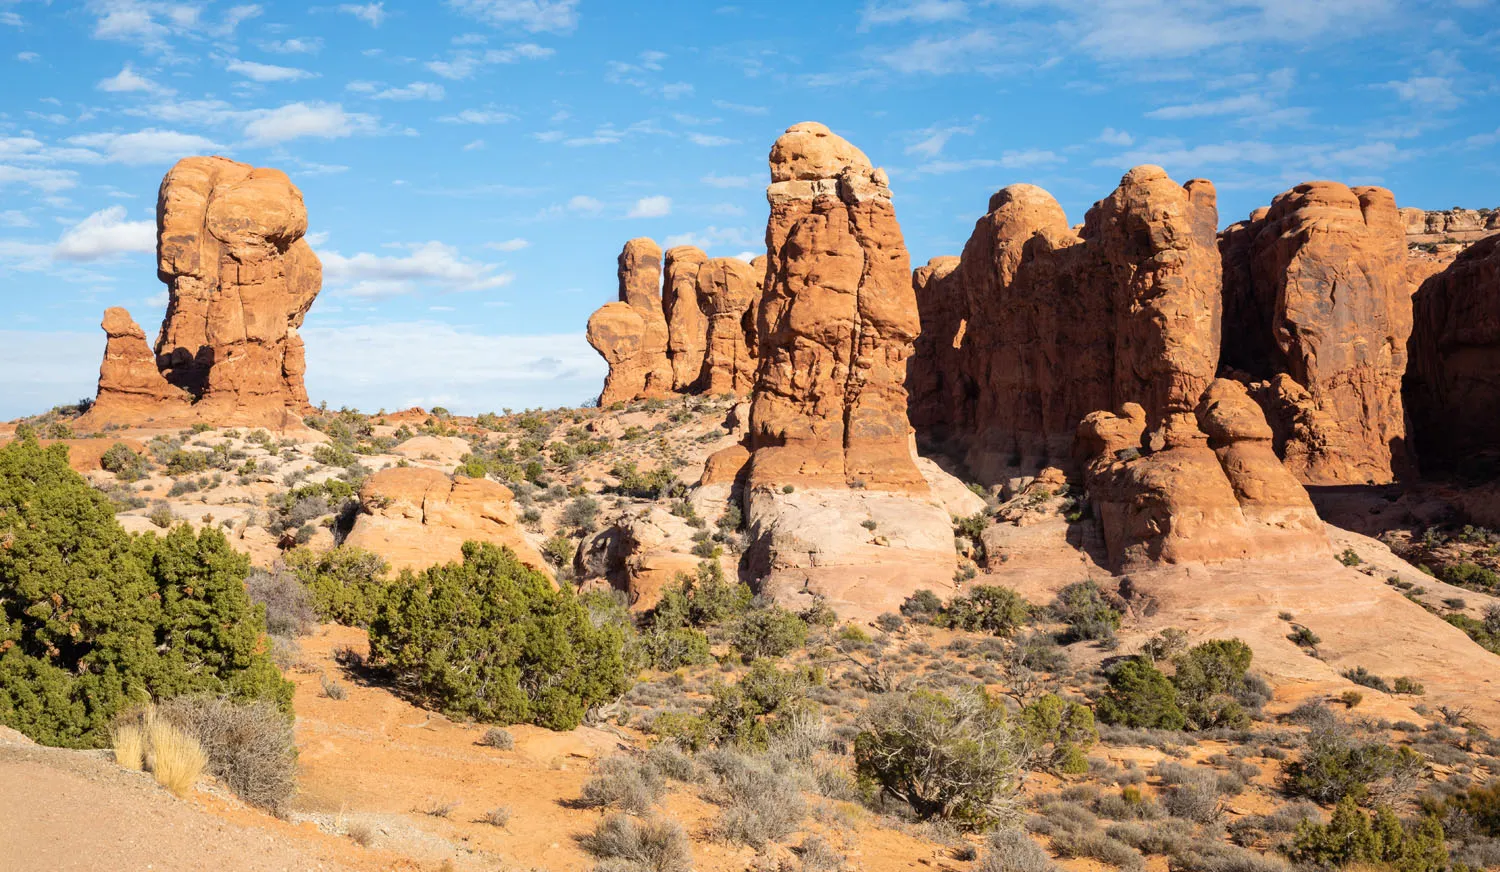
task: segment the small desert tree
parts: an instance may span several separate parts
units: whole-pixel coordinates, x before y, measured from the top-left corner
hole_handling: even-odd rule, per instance
[[[69,468],[65,446],[43,447],[25,438],[0,449],[0,721],[45,744],[87,748],[105,745],[109,721],[126,707],[185,693],[205,692],[247,699],[268,699],[284,709],[290,707],[291,689],[264,652],[264,612],[252,604],[244,585],[250,561],[232,550],[222,533],[212,527],[198,534],[183,525],[162,536],[127,534],[115,520],[109,501]]]
[[[432,567],[417,575],[406,571],[389,588],[370,630],[372,659],[393,671],[399,683],[448,714],[505,724],[525,722],[560,730],[576,728],[590,707],[618,696],[627,689],[621,630],[613,625],[594,626],[587,610],[570,591],[556,589],[545,576],[521,563],[512,552],[487,543],[465,542],[462,562]]]
[[[966,827],[983,828],[1011,816],[1021,771],[1022,742],[1017,731],[1007,722],[1003,705],[978,689],[952,697],[929,689],[888,694],[872,702],[863,717],[863,728],[854,742],[858,774],[909,805],[923,818],[943,817]]]

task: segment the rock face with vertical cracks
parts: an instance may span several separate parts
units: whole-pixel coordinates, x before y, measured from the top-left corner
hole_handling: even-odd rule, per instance
[[[880,613],[920,587],[949,588],[955,562],[950,519],[936,502],[914,460],[906,411],[906,362],[920,327],[908,260],[885,172],[873,167],[863,153],[818,123],[790,127],[771,149],[766,280],[758,324],[759,363],[751,407],[745,487],[751,547],[746,561],[765,592],[793,602],[817,594],[852,612]]]
[[[285,427],[310,408],[303,378],[306,369],[304,345],[297,332],[321,287],[321,264],[306,242],[307,214],[300,191],[278,170],[253,167],[218,157],[190,157],[179,161],[164,177],[157,200],[158,274],[170,291],[167,313],[154,349],[156,368],[164,381],[192,398],[190,411],[176,410],[178,396],[169,395],[161,414],[222,425]],[[109,353],[101,372],[102,409],[85,423],[144,424],[131,418],[111,394],[115,390]],[[105,319],[112,347],[126,340],[110,327],[123,325],[118,315]]]
[[[699,249],[684,245],[668,250],[663,273],[659,248],[649,239],[629,240],[619,259],[619,301],[604,305],[589,320],[588,339],[610,366],[600,405],[694,393],[748,395],[756,369],[756,322],[765,267],[763,257],[749,264],[734,258],[709,258]]]
[[[668,327],[667,352],[672,372],[672,387],[677,392],[691,391],[697,386],[704,367],[705,342],[710,327],[698,294],[699,273],[707,258],[704,252],[694,246],[680,246],[667,250],[665,255],[662,303]]]
[[[148,344],[143,330],[124,308],[115,307],[106,310],[101,326],[106,333],[107,341],[99,379],[97,397],[88,414],[90,421],[98,425],[146,423],[156,419],[167,421],[189,414],[192,396],[167,382],[158,369],[156,357]]]
[[[1085,417],[1078,430],[1078,450],[1084,462],[1090,500],[1102,529],[1111,565],[1122,572],[1184,562],[1211,563],[1249,557],[1322,555],[1331,552],[1327,536],[1306,491],[1277,458],[1271,446],[1272,432],[1261,410],[1239,382],[1219,378],[1202,393],[1192,414],[1174,414],[1154,441],[1147,435],[1148,414],[1139,404],[1127,403],[1119,414],[1098,411]]]
[[[1225,332],[1224,367],[1247,374],[1274,430],[1277,450],[1298,479],[1308,484],[1386,483],[1409,469],[1401,388],[1412,321],[1404,223],[1391,192],[1379,187],[1349,187],[1333,182],[1308,182],[1277,196],[1270,207],[1227,229],[1220,239],[1224,263]]]
[[[673,394],[673,367],[668,355],[669,329],[661,298],[662,256],[660,248],[651,239],[637,238],[626,243],[618,259],[618,302],[607,304],[590,317],[587,333],[589,342],[611,366],[599,403],[604,406],[637,399],[664,398]]]
[[[753,388],[757,363],[756,322],[762,292],[764,260],[758,273],[756,265],[734,258],[714,258],[703,264],[697,275],[696,297],[707,320],[705,349],[701,363],[701,377],[694,383],[703,393],[748,395]]]
[[[964,461],[976,478],[993,483],[1033,473],[1052,465],[1076,470],[1072,445],[1080,420],[1092,411],[1135,403],[1143,409],[1147,437],[1163,432],[1174,417],[1188,416],[1215,373],[1220,341],[1220,263],[1216,243],[1217,215],[1213,185],[1198,179],[1179,186],[1160,167],[1141,166],[1124,175],[1118,188],[1090,210],[1078,234],[1054,199],[1035,185],[1012,185],[993,196],[956,266],[915,275],[924,320],[939,332],[919,345],[922,360],[913,364],[912,401],[920,442]]]
[[[1406,373],[1405,398],[1411,421],[1414,447],[1423,472],[1477,472],[1482,463],[1494,463],[1500,445],[1500,341],[1500,235],[1479,241],[1458,256],[1447,269],[1427,279],[1414,296],[1413,330],[1410,339],[1410,365]]]

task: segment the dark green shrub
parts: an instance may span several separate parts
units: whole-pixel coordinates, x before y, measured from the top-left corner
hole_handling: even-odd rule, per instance
[[[771,605],[765,608],[754,609],[744,614],[733,627],[730,640],[735,650],[748,659],[757,659],[765,657],[781,657],[806,644],[808,626],[798,615],[778,605]]]
[[[1179,730],[1186,726],[1187,719],[1179,703],[1177,689],[1165,674],[1144,659],[1130,659],[1119,663],[1111,669],[1108,675],[1108,686],[1096,706],[1097,715],[1104,723],[1136,728]]]
[[[1246,691],[1246,675],[1254,654],[1249,646],[1239,639],[1207,641],[1174,658],[1175,671],[1171,681],[1178,691],[1179,701],[1192,729],[1208,729],[1214,727],[1244,728],[1250,720],[1239,699]]]
[[[933,622],[942,612],[943,607],[941,600],[932,591],[925,589],[919,589],[905,600],[900,608],[901,614],[911,620],[921,622]]]
[[[137,453],[123,443],[115,443],[101,455],[101,466],[104,470],[115,474],[120,481],[135,481],[144,475],[146,468],[146,460],[144,456]]]
[[[734,685],[717,684],[711,690],[713,700],[703,714],[708,742],[722,746],[730,745],[749,750],[764,750],[768,745],[774,727],[797,711],[806,696],[808,689],[821,680],[821,675],[809,668],[795,668],[783,671],[770,660],[757,660],[742,680]]]
[[[1019,717],[1021,738],[1027,747],[1034,768],[1049,770],[1062,774],[1080,774],[1089,770],[1086,752],[1098,739],[1093,712],[1082,703],[1065,700],[1051,693],[1042,696],[1022,708]]]
[[[370,629],[371,659],[391,670],[400,684],[448,714],[504,724],[528,722],[553,729],[573,729],[591,706],[619,696],[628,688],[620,630],[614,626],[595,627],[587,611],[567,589],[554,589],[546,577],[519,562],[512,551],[470,541],[463,546],[463,562],[429,568],[419,575],[406,572],[390,585]]]
[[[315,551],[303,548],[293,549],[284,556],[284,563],[301,581],[311,595],[313,608],[320,620],[366,628],[374,618],[386,588],[387,563],[378,555],[355,547],[342,546],[328,551]]]
[[[1300,759],[1283,763],[1287,792],[1327,804],[1347,798],[1362,800],[1369,794],[1371,786],[1386,779],[1410,780],[1423,770],[1422,755],[1408,747],[1392,747],[1383,743],[1357,741],[1341,724],[1314,726]]]
[[[165,461],[166,471],[169,475],[175,476],[202,472],[208,469],[210,456],[209,452],[188,451],[179,449],[171,453]]]
[[[577,547],[571,538],[557,532],[543,543],[542,552],[549,562],[558,567],[571,566]]]
[[[686,666],[704,664],[714,662],[708,638],[702,631],[689,627],[676,627],[668,629],[653,628],[641,635],[641,643],[645,651],[645,659],[648,665],[659,670],[667,671]]]
[[[1341,673],[1343,677],[1354,683],[1386,693],[1392,692],[1390,685],[1381,677],[1370,672],[1365,667],[1362,666],[1345,670]]]
[[[952,599],[942,613],[941,624],[958,629],[989,632],[997,636],[1008,637],[1024,626],[1031,613],[1031,606],[1018,594],[1009,588],[993,585],[975,585],[963,596]]]
[[[1060,591],[1052,607],[1058,618],[1068,624],[1068,641],[1112,640],[1121,623],[1121,614],[1106,598],[1102,590],[1092,580],[1069,584]]]
[[[919,690],[886,694],[873,701],[862,716],[862,730],[855,739],[855,758],[858,775],[909,806],[922,818],[942,817],[964,827],[984,828],[1010,816],[1019,779],[1021,746],[1015,730],[1006,720],[1003,706],[979,689],[952,697],[935,691]]]
[[[1472,786],[1463,792],[1442,800],[1425,799],[1423,803],[1424,811],[1442,816],[1459,815],[1464,817],[1468,826],[1478,833],[1491,838],[1500,838],[1500,779],[1483,786]]]
[[[25,438],[0,449],[0,689],[0,722],[44,744],[86,748],[105,745],[109,721],[125,707],[199,691],[250,699],[263,698],[288,708],[292,689],[265,653],[263,616],[244,589],[250,561],[233,551],[216,527],[197,534],[182,526],[163,536],[127,534],[115,521],[111,503],[68,467],[66,446],[41,447]]]
[[[718,562],[705,561],[700,563],[694,575],[679,573],[671,584],[664,587],[660,600],[650,616],[649,623],[654,629],[668,629],[680,627],[704,628],[718,625],[746,612],[754,597],[747,584],[727,581]]]
[[[1300,824],[1287,852],[1290,858],[1301,866],[1317,869],[1341,869],[1357,864],[1367,864],[1396,872],[1446,872],[1449,858],[1442,825],[1435,816],[1425,816],[1415,823],[1404,823],[1386,806],[1379,807],[1373,816],[1368,816],[1358,808],[1351,797],[1339,802],[1327,824],[1306,821]]]

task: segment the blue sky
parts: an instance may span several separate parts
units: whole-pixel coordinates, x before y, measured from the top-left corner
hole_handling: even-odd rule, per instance
[[[1019,181],[1047,187],[1075,221],[1135,163],[1160,163],[1179,181],[1200,175],[1216,182],[1225,225],[1297,182],[1319,178],[1392,187],[1401,205],[1500,207],[1500,8],[1491,0],[1158,0],[882,0],[878,2],[607,2],[603,0],[449,0],[445,3],[278,3],[0,0],[0,417],[12,417],[92,394],[104,338],[96,325],[105,306],[127,305],[153,338],[166,299],[151,256],[154,195],[162,175],[179,156],[209,152],[287,171],[303,191],[327,278],[306,326],[312,399],[366,408],[443,404],[459,412],[576,403],[596,393],[605,367],[581,337],[588,313],[615,294],[615,254],[630,236],[701,245],[715,256],[758,252],[763,246],[767,149],[782,129],[802,120],[822,120],[889,170],[913,264],[960,249],[994,189]]]

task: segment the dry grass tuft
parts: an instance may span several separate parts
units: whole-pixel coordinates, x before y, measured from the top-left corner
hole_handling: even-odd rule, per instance
[[[144,769],[146,752],[146,741],[142,725],[134,723],[121,724],[111,730],[112,744],[116,763],[124,768],[137,771]]]
[[[183,730],[150,712],[146,718],[144,732],[147,747],[146,762],[157,782],[178,796],[185,796],[202,773],[207,763],[207,756],[199,742]]]

